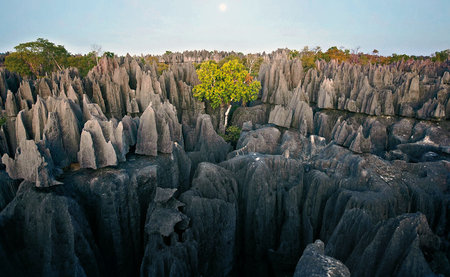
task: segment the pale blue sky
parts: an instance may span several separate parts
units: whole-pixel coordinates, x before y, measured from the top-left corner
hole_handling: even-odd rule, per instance
[[[280,0],[276,1],[258,0],[179,0],[169,1],[133,0],[81,0],[75,1],[53,0],[0,0],[2,13],[0,17],[0,52],[12,50],[15,45],[41,37],[65,46],[71,53],[88,53],[92,44],[101,45],[103,50],[123,54],[160,54],[168,50],[174,51],[193,50],[234,50],[246,53],[253,52],[271,51],[280,48],[302,49],[304,45],[321,47],[326,50],[330,46],[343,46],[351,50],[360,45],[362,51],[370,52],[375,48],[383,54],[402,53],[418,55],[428,55],[436,51],[450,48],[450,0],[374,0],[370,1],[356,0],[296,0]]]

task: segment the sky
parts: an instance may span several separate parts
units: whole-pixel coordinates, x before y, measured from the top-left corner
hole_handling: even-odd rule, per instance
[[[313,47],[318,46],[325,50],[332,46],[344,47],[348,49],[358,49],[368,53],[375,49],[385,56],[391,54],[426,55],[450,48],[450,0],[380,0],[376,1],[354,0],[280,0],[276,1],[258,0],[170,0],[163,1],[143,0],[79,0],[75,1],[61,0],[0,0],[2,13],[0,17],[0,52],[12,51],[15,46],[23,42],[33,41],[40,37],[45,38],[55,43],[64,45],[69,52],[83,54],[92,50],[92,45],[100,45],[104,51],[110,51],[120,55],[161,54],[167,51],[202,50],[221,50],[247,53],[270,52],[279,48],[301,49],[305,46]]]

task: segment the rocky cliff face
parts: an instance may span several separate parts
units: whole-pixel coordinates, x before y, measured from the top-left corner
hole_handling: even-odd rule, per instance
[[[74,68],[37,80],[24,80],[5,70],[0,70],[0,106],[7,123],[0,127],[0,152],[3,164],[0,169],[0,267],[5,276],[232,276],[240,275],[277,276],[423,276],[450,273],[450,131],[450,64],[424,62],[402,63],[387,66],[357,65],[318,62],[315,69],[304,70],[299,60],[290,60],[282,50],[262,56],[265,61],[259,72],[262,88],[259,99],[249,107],[239,107],[230,120],[244,129],[234,151],[216,132],[219,114],[192,97],[192,88],[198,81],[193,62],[222,58],[230,53],[200,51],[161,56],[160,60],[170,64],[170,69],[159,74],[154,66],[145,65],[131,57],[105,58],[82,79]]]

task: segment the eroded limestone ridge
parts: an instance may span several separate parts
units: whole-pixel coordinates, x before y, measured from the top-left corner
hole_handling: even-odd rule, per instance
[[[450,273],[449,220],[450,186],[448,174],[450,170],[450,63],[403,62],[382,66],[317,62],[314,69],[305,70],[298,59],[290,59],[284,51],[261,55],[265,61],[258,72],[262,87],[258,101],[234,111],[231,122],[243,129],[235,149],[216,133],[221,113],[192,97],[192,88],[198,81],[194,64],[209,59],[219,60],[231,53],[195,51],[161,56],[159,60],[170,65],[164,73],[131,57],[104,58],[82,79],[74,68],[37,80],[23,80],[13,73],[0,68],[0,106],[7,123],[0,127],[0,152],[3,166],[0,172],[0,267],[7,276],[41,276],[56,275],[79,276],[260,276],[283,275],[308,276],[423,276]]]

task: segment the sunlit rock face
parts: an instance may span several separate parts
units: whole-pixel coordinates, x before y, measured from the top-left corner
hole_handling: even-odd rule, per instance
[[[5,276],[365,276],[446,276],[450,269],[449,211],[450,195],[450,64],[421,61],[388,65],[359,65],[319,61],[313,69],[305,70],[300,60],[289,58],[285,50],[264,54],[258,78],[262,85],[258,100],[234,111],[228,121],[243,129],[234,147],[219,135],[220,112],[192,97],[192,88],[199,83],[194,64],[209,60],[218,61],[234,53],[199,51],[170,54],[158,58],[170,67],[162,72],[134,57],[103,58],[84,78],[75,69],[68,69],[37,80],[22,80],[15,74],[0,68],[0,113],[7,121],[0,129],[0,269]]]

